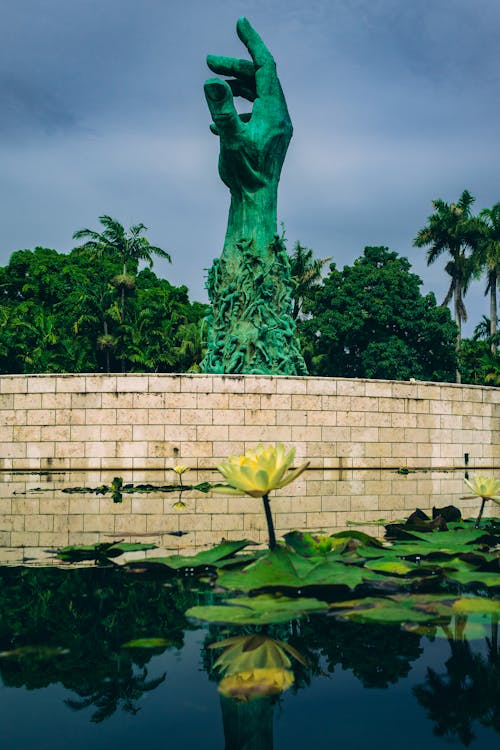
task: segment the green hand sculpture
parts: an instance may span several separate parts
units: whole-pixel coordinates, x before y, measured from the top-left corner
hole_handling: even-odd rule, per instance
[[[247,19],[241,17],[237,24],[238,36],[247,48],[252,60],[209,55],[206,63],[214,73],[232,77],[228,81],[213,77],[205,82],[205,94],[213,120],[212,131],[220,138],[219,175],[230,191],[231,199],[227,229],[222,257],[214,262],[207,279],[207,288],[212,305],[208,320],[207,353],[201,365],[203,372],[235,372],[265,374],[306,374],[305,364],[297,347],[294,323],[291,316],[291,286],[289,262],[282,240],[277,236],[277,190],[282,167],[293,130],[273,57]],[[252,113],[239,115],[234,104],[234,96],[240,96],[253,103]]]

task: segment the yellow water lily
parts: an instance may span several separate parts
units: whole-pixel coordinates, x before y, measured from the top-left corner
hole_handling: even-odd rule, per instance
[[[183,474],[187,471],[188,471],[190,467],[183,465],[178,465],[171,468],[179,476]]]
[[[255,450],[249,450],[246,454],[238,456],[231,456],[216,467],[227,480],[229,487],[217,486],[216,491],[222,494],[239,494],[244,493],[256,498],[266,496],[270,491],[283,488],[295,480],[308,467],[309,461],[289,472],[295,456],[295,449],[286,450],[283,444],[265,447],[260,443]]]
[[[258,668],[229,675],[220,682],[218,689],[222,695],[242,701],[248,701],[255,698],[277,694],[282,692],[289,688],[294,682],[293,672],[289,670],[276,668]]]
[[[490,499],[497,503],[500,503],[500,480],[491,477],[477,476],[470,479],[464,479],[465,484],[469,487],[475,497],[479,497],[483,499]]]
[[[500,505],[500,480],[491,477],[487,477],[479,475],[470,479],[464,479],[465,484],[468,486],[473,493],[472,497],[479,497],[482,501],[479,513],[474,527],[479,528],[486,501],[491,500]],[[472,496],[468,496],[463,499],[468,499]]]

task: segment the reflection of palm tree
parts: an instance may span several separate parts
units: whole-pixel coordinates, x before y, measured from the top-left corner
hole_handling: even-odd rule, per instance
[[[450,647],[451,655],[445,664],[447,674],[439,675],[433,668],[428,668],[425,683],[413,689],[419,703],[427,710],[429,718],[435,722],[434,731],[436,735],[450,739],[456,736],[466,746],[474,740],[473,722],[478,721],[484,726],[492,728],[495,732],[500,732],[500,655],[498,643],[498,618],[492,617],[491,638],[486,639],[486,656],[473,651],[464,636],[467,617],[455,617],[454,633],[448,625],[443,626]]]
[[[480,216],[484,223],[484,231],[485,237],[480,246],[480,262],[486,273],[487,282],[485,294],[489,293],[490,301],[490,329],[489,334],[492,339],[497,331],[497,289],[500,276],[500,203],[496,203],[491,209],[484,209],[480,212]],[[496,354],[496,343],[492,340],[491,347],[492,354]]]
[[[114,675],[109,675],[96,687],[93,683],[87,690],[84,686],[76,690],[83,700],[67,699],[63,702],[73,710],[81,710],[94,705],[98,708],[93,714],[91,719],[92,723],[99,723],[108,718],[120,708],[127,713],[135,714],[140,710],[135,703],[142,697],[143,693],[153,690],[165,681],[166,673],[158,678],[147,680],[148,671],[145,666],[140,673],[135,673],[129,661],[124,661],[116,657],[116,671]]]

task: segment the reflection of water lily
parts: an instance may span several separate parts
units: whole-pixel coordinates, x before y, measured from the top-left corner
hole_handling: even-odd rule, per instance
[[[214,665],[225,675],[219,686],[219,690],[223,695],[241,700],[249,700],[257,697],[276,694],[288,689],[295,679],[290,669],[291,663],[287,653],[305,665],[305,661],[299,652],[287,643],[259,634],[239,636],[211,644],[210,649],[224,648],[223,652]]]
[[[172,467],[172,469],[176,474],[180,476],[190,469],[188,468],[190,467],[183,465],[179,465]]]
[[[309,461],[294,470],[288,471],[293,461],[295,454],[295,448],[287,451],[283,444],[265,447],[260,443],[257,448],[239,456],[231,456],[217,467],[221,474],[226,478],[228,485],[218,485],[214,488],[217,493],[234,495],[244,493],[256,498],[261,497],[263,501],[269,537],[269,547],[272,551],[276,546],[276,541],[272,516],[270,508],[268,495],[270,491],[283,488],[296,479],[308,467]]]
[[[294,680],[293,673],[289,670],[274,668],[260,668],[241,672],[229,675],[222,680],[219,685],[219,692],[224,696],[243,701],[247,701],[255,698],[273,695],[283,692],[291,686]]]
[[[172,508],[175,510],[183,510],[187,508],[187,506],[183,501],[179,500],[172,505]]]
[[[272,491],[286,486],[296,479],[308,466],[309,461],[287,474],[295,456],[295,449],[293,448],[287,452],[283,444],[265,447],[261,443],[257,448],[239,456],[231,456],[216,468],[221,472],[232,489],[231,495],[236,489],[253,497],[262,497]],[[220,488],[221,493],[224,488]]]
[[[473,493],[472,497],[480,497],[482,500],[480,511],[476,523],[476,527],[478,527],[481,519],[486,501],[491,500],[500,504],[500,480],[491,477],[479,476],[479,475],[470,479],[464,479],[465,483]]]

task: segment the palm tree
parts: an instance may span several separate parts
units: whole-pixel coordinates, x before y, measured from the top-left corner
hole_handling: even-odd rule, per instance
[[[449,204],[441,199],[433,200],[434,213],[430,215],[426,226],[419,231],[413,242],[414,247],[428,247],[427,258],[428,266],[446,252],[451,257],[444,268],[451,278],[449,289],[442,304],[446,305],[453,299],[454,316],[458,331],[456,344],[457,352],[460,348],[462,323],[468,319],[464,299],[475,268],[478,249],[481,237],[481,225],[477,218],[472,215],[472,205],[476,199],[465,189],[457,202]],[[457,382],[461,382],[460,374],[457,369]]]
[[[125,321],[125,301],[126,289],[134,288],[134,278],[127,273],[129,264],[144,260],[151,267],[153,263],[152,256],[157,255],[171,262],[171,257],[169,253],[158,247],[150,244],[143,234],[148,228],[142,223],[131,226],[128,231],[116,220],[107,215],[98,217],[105,230],[101,233],[86,228],[76,231],[73,235],[73,239],[89,238],[80,248],[89,250],[98,257],[106,253],[112,253],[122,261],[122,273],[114,277],[113,282],[120,290],[121,296],[121,323]]]
[[[497,349],[495,341],[493,339],[497,331],[497,321],[498,317],[497,306],[497,288],[500,277],[500,203],[496,203],[491,209],[483,209],[479,215],[483,223],[484,238],[480,246],[480,260],[481,268],[486,270],[487,286],[486,284],[485,295],[490,294],[490,329],[489,333],[492,340],[491,347],[492,354],[495,354]]]
[[[313,259],[313,251],[301,245],[300,242],[296,242],[295,246],[290,256],[290,267],[292,282],[292,297],[293,303],[292,316],[295,321],[301,313],[304,299],[311,296],[317,287],[320,285],[322,268],[332,258]]]

